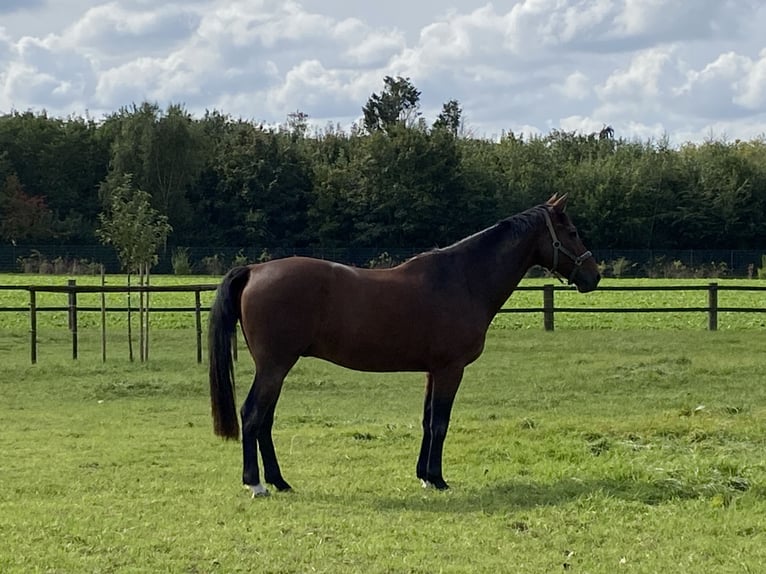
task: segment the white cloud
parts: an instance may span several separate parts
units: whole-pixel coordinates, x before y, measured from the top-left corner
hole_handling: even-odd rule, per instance
[[[298,109],[304,110],[311,114],[312,110],[323,110],[323,115],[332,115],[340,113],[350,104],[343,95],[347,88],[349,78],[348,74],[327,70],[318,60],[308,60],[301,63],[286,73],[284,80],[281,84],[268,92],[268,104],[276,115],[282,110]],[[338,100],[342,101],[342,108],[334,105]]]
[[[699,70],[691,69],[686,72],[685,80],[678,87],[673,90],[673,103],[675,108],[704,118],[731,117],[741,116],[744,111],[737,101],[737,96],[744,77],[752,67],[752,63],[749,58],[732,52],[727,52],[719,56],[712,62],[705,65]]]
[[[606,124],[606,123],[593,118],[576,115],[560,119],[559,125],[561,130],[572,132],[576,132],[584,134],[590,134],[599,132]]]
[[[760,52],[759,57],[756,61],[746,64],[747,72],[740,82],[737,83],[738,93],[734,100],[736,103],[754,111],[762,111],[766,106],[766,48]]]
[[[666,67],[671,59],[672,51],[664,48],[656,48],[643,51],[635,55],[630,62],[627,68],[618,69],[611,74],[602,85],[596,88],[596,92],[602,100],[624,99],[631,100],[637,100],[657,97],[664,88],[662,80]]]
[[[609,31],[610,21],[614,18],[615,2],[608,0],[577,0],[569,2],[561,2],[557,0],[526,0],[516,3],[504,18],[506,25],[506,43],[514,53],[529,58],[529,52],[546,51],[563,45],[582,46],[589,44]]]
[[[689,2],[674,0],[624,0],[624,9],[614,18],[618,33],[632,37],[643,37],[674,41],[694,39],[710,39],[718,36],[727,37],[736,33],[742,21],[737,16],[737,11],[749,11],[757,8],[757,2],[749,0],[696,0]]]
[[[348,46],[344,53],[348,62],[359,67],[384,67],[391,58],[402,51],[406,45],[404,36],[399,30],[375,30],[370,28],[358,21],[346,21],[336,31],[339,37],[348,38]]]
[[[108,108],[112,103],[127,95],[129,103],[145,100],[172,102],[179,101],[179,95],[194,95],[199,88],[196,74],[183,59],[173,55],[167,58],[139,58],[105,71],[100,75],[96,88],[96,98],[101,107]]]
[[[589,77],[577,70],[567,75],[563,83],[558,84],[554,84],[554,88],[567,99],[583,100],[591,94],[592,90]]]

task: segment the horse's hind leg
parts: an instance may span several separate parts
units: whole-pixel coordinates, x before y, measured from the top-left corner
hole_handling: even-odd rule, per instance
[[[424,486],[432,486],[438,489],[445,489],[450,488],[443,477],[442,468],[442,459],[443,447],[447,432],[453,403],[462,378],[463,370],[462,366],[433,372],[428,374],[424,407],[423,428],[423,439],[417,467],[417,475],[421,480]]]
[[[258,436],[258,445],[260,450],[264,468],[264,478],[267,483],[271,484],[280,491],[286,491],[291,490],[291,486],[283,479],[276,455],[272,437],[272,430],[274,418],[274,414],[278,397],[268,409],[261,426]]]
[[[257,409],[256,404],[256,386],[258,379],[256,375],[247,397],[241,409],[242,431],[243,469],[242,481],[245,486],[251,489],[253,496],[263,496],[269,494],[261,483],[260,478],[257,459],[257,437],[254,426],[251,422]]]
[[[257,458],[257,452],[259,445],[264,465],[264,474],[266,482],[273,484],[278,490],[288,490],[291,486],[282,478],[276,456],[271,434],[276,404],[278,400],[285,375],[296,361],[292,361],[288,367],[279,369],[258,367],[255,378],[241,411],[242,423],[243,471],[242,480],[244,485],[250,488],[254,496],[268,495],[268,490],[261,484]]]

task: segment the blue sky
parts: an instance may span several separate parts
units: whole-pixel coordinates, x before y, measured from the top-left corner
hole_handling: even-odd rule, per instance
[[[88,114],[97,118],[135,102],[182,103],[195,115],[210,109],[265,123],[282,123],[290,112],[304,111],[319,128],[330,122],[348,126],[361,117],[361,108],[371,93],[381,91],[384,75],[406,75],[420,91],[423,116],[432,122],[444,102],[457,98],[463,107],[466,131],[478,137],[496,137],[504,131],[531,133],[562,129],[589,133],[611,124],[618,136],[644,139],[668,136],[674,144],[717,137],[749,139],[766,134],[766,5],[759,0],[526,0],[493,3],[458,0],[434,3],[396,0],[375,3],[347,0],[247,0],[164,2],[141,0],[4,0],[0,6],[0,112],[33,110],[61,116]]]

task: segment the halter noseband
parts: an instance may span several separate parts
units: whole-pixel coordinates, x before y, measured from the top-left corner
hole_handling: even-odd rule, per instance
[[[551,237],[553,250],[553,264],[550,270],[552,274],[558,278],[560,282],[564,283],[561,276],[557,271],[559,256],[559,252],[563,253],[573,261],[575,266],[572,272],[568,278],[568,283],[572,284],[575,277],[584,261],[593,256],[591,251],[587,250],[579,256],[575,256],[571,251],[562,245],[556,234],[547,207],[544,211],[545,221]]]

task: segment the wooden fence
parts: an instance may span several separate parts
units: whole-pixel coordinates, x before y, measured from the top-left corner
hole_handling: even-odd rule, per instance
[[[32,363],[37,363],[37,319],[39,313],[50,311],[66,311],[69,315],[69,328],[72,339],[72,359],[78,359],[78,314],[84,312],[102,312],[102,341],[105,328],[105,312],[128,312],[128,307],[104,307],[103,298],[101,307],[77,306],[77,295],[83,293],[142,293],[176,292],[193,294],[194,305],[186,307],[151,307],[147,312],[183,312],[194,313],[195,321],[197,362],[201,363],[203,359],[202,344],[202,314],[210,309],[201,305],[201,293],[215,290],[217,285],[159,286],[88,286],[78,285],[71,279],[66,286],[0,286],[0,290],[28,291],[29,305],[24,307],[0,307],[0,312],[28,312],[30,331],[30,358]],[[614,307],[555,307],[555,295],[556,291],[572,291],[571,287],[549,284],[541,286],[519,286],[516,291],[542,291],[542,307],[502,308],[499,313],[541,313],[543,320],[543,328],[547,331],[554,331],[555,316],[560,313],[661,313],[674,312],[707,314],[709,330],[714,331],[718,329],[718,313],[723,312],[750,313],[766,313],[766,307],[723,307],[718,304],[718,291],[766,291],[766,286],[720,285],[714,282],[705,285],[669,286],[602,286],[599,291],[707,291],[707,306],[663,307],[640,307],[636,308]],[[69,303],[65,306],[37,306],[37,293],[67,293]],[[139,311],[134,306],[131,311]],[[236,357],[236,344],[233,351]]]
[[[30,358],[33,364],[37,362],[38,341],[37,330],[38,314],[42,312],[68,312],[68,324],[72,342],[72,359],[78,359],[78,314],[84,312],[100,312],[102,316],[102,346],[105,339],[106,324],[105,317],[106,312],[128,312],[128,306],[107,307],[103,301],[101,306],[78,306],[76,295],[86,293],[104,294],[109,293],[148,293],[174,292],[194,294],[194,306],[153,307],[144,309],[147,313],[166,312],[179,312],[194,313],[195,319],[197,362],[202,363],[202,313],[210,309],[201,305],[201,293],[215,290],[217,285],[138,286],[89,286],[77,285],[74,280],[69,280],[67,285],[57,286],[0,286],[0,290],[28,291],[29,297],[29,305],[24,307],[0,307],[0,312],[29,312]],[[69,303],[65,306],[38,306],[37,301],[37,293],[67,293]],[[132,305],[129,311],[138,313],[140,309]]]

